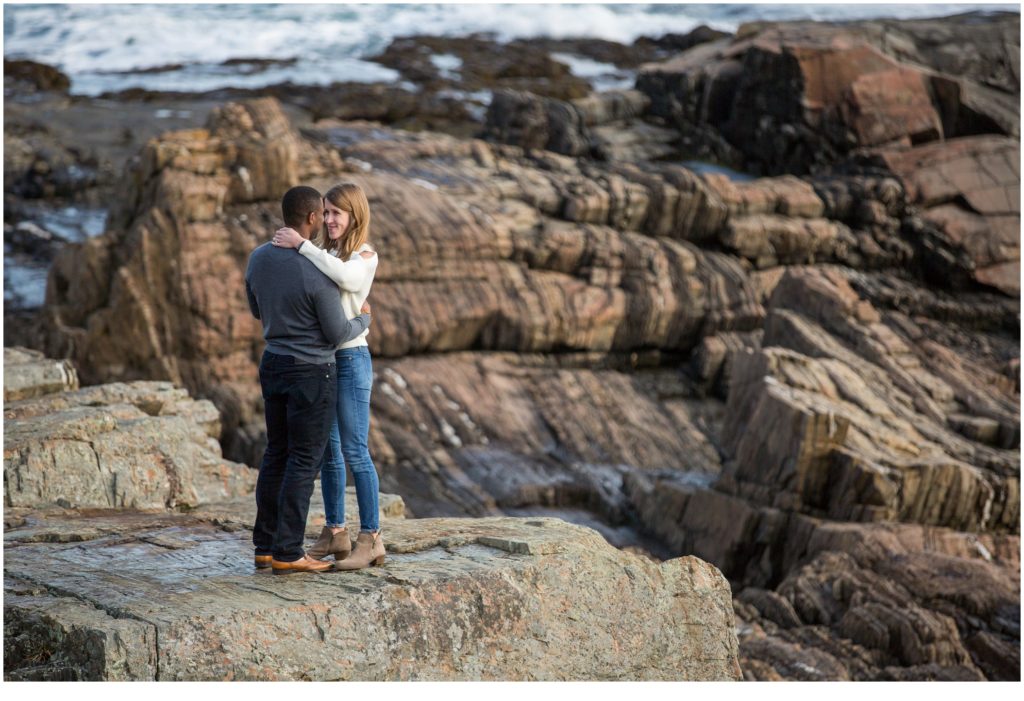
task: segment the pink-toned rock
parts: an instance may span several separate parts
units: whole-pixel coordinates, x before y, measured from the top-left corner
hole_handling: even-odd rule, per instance
[[[1020,246],[1020,141],[999,137],[985,136],[964,138],[902,150],[890,149],[878,152],[876,158],[902,180],[910,202],[922,208],[922,217],[940,232],[942,243],[954,252],[966,254],[966,273],[979,282],[995,288],[1013,297],[1019,294]]]
[[[983,132],[1019,136],[1019,71],[1012,56],[1019,55],[1019,15],[996,16],[912,21],[881,20],[835,24],[808,22],[756,22],[743,25],[733,37],[701,44],[668,61],[644,65],[636,84],[651,100],[650,113],[679,127],[683,133],[720,133],[756,173],[811,173],[842,158],[853,149],[888,144],[908,145]],[[954,58],[942,46],[970,46],[970,58]]]

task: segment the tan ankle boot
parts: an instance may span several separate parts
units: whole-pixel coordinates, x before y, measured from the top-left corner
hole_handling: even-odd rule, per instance
[[[349,556],[352,549],[351,541],[347,529],[343,528],[335,534],[330,527],[324,526],[318,540],[305,552],[308,557],[318,560],[322,560],[333,553],[335,560],[342,560]]]
[[[379,529],[376,533],[362,532],[358,534],[354,549],[348,558],[334,563],[334,570],[352,570],[361,569],[371,565],[382,565],[385,559],[385,547]]]

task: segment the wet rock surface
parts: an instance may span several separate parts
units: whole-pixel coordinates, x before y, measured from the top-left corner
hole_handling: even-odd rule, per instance
[[[4,71],[5,91],[29,90],[50,91],[61,93],[66,93],[70,87],[70,78],[59,70],[51,66],[28,60],[9,60],[4,58]]]

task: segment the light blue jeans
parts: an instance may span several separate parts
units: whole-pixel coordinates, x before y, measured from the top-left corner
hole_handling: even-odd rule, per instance
[[[337,385],[336,415],[332,424],[328,445],[321,463],[321,486],[325,505],[326,525],[330,527],[340,527],[345,525],[346,464],[352,472],[356,490],[360,521],[360,531],[377,531],[379,527],[379,487],[378,476],[368,450],[370,399],[373,377],[371,356],[366,346],[336,350]]]

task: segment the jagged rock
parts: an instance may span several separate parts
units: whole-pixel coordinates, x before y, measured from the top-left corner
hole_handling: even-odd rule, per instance
[[[5,84],[9,81],[30,85],[33,90],[52,91],[62,93],[67,93],[71,83],[67,75],[52,66],[28,60],[9,60],[4,58],[4,78]]]
[[[830,514],[832,518],[863,520],[899,519],[971,530],[1014,528],[1019,516],[1019,460],[1015,454],[965,442],[947,426],[946,415],[959,401],[1002,419],[1010,437],[1020,432],[1015,419],[994,401],[985,401],[954,371],[933,373],[912,351],[912,346],[879,320],[876,310],[859,298],[838,273],[790,269],[774,291],[762,350],[736,356],[722,444],[729,457],[722,487],[760,503]],[[839,336],[830,341],[822,327]],[[844,342],[853,344],[856,354],[844,348]],[[784,308],[801,310],[796,315]]]
[[[247,254],[273,231],[277,201],[249,204],[297,172],[322,190],[334,183],[323,171],[341,159],[329,144],[347,138],[344,158],[370,164],[373,171],[358,177],[374,198],[374,240],[389,256],[377,275],[374,296],[377,321],[370,335],[371,349],[377,357],[472,348],[526,352],[565,348],[583,351],[628,351],[638,348],[690,349],[704,333],[750,329],[760,323],[764,312],[740,266],[724,255],[701,251],[687,241],[651,238],[633,232],[641,228],[691,241],[714,235],[725,213],[697,175],[677,166],[607,169],[556,161],[552,153],[531,158],[516,149],[434,135],[401,136],[372,127],[323,125],[323,138],[309,142],[281,131],[283,117],[264,101],[245,108],[226,106],[212,117],[213,132],[178,132],[148,146],[131,180],[133,196],[113,215],[109,234],[65,251],[54,264],[45,314],[49,353],[59,357],[71,352],[85,382],[154,377],[181,384],[197,395],[211,398],[223,414],[226,455],[255,462],[259,435],[244,428],[261,422],[261,399],[254,379],[261,332],[239,292]],[[273,136],[274,148],[259,151]]]
[[[591,147],[582,114],[570,103],[525,93],[508,90],[502,90],[495,93],[490,104],[484,133],[486,138],[528,149],[545,149],[572,156],[589,154]]]
[[[812,681],[851,681],[850,676],[844,664],[828,653],[812,647],[806,647],[767,636],[741,642],[741,656],[744,678],[749,681],[774,681],[789,680]]]
[[[624,476],[623,489],[641,524],[665,543],[672,553],[690,553],[714,563],[730,578],[761,586],[778,576],[765,552],[782,537],[786,515],[774,509],[760,508],[734,496],[709,488],[713,481],[709,476],[678,471],[648,474],[635,471]]]
[[[586,58],[599,63],[611,64],[619,68],[634,68],[644,63],[666,57],[672,50],[670,37],[664,44],[645,36],[629,45],[594,37],[560,38],[539,36],[509,42],[519,50],[525,47],[534,51],[545,51],[554,58],[554,54],[560,53]],[[699,36],[700,32],[695,32],[695,39]]]
[[[3,360],[4,374],[4,402],[10,402],[58,392],[79,389],[77,373],[71,362],[48,359],[40,352],[23,348],[5,347]]]
[[[102,385],[51,394],[32,399],[5,402],[4,483],[5,507],[32,507],[55,503],[79,507],[169,508],[188,507],[250,493],[255,485],[255,470],[223,460],[218,442],[221,420],[212,402],[192,400],[186,391],[158,381]]]
[[[124,513],[117,531],[97,533],[89,516],[71,521],[90,536],[72,545],[18,540],[18,529],[5,533],[5,679],[185,680],[257,679],[446,679],[739,679],[729,585],[716,569],[692,557],[658,563],[613,549],[595,532],[553,519],[449,519],[393,520],[385,533],[389,550],[384,566],[356,572],[276,578],[252,569],[249,533],[228,531],[191,516],[165,515],[155,522],[152,516]],[[342,608],[361,611],[361,615],[333,615]]]
[[[771,282],[763,337],[740,334],[704,338],[695,375],[705,378],[719,368],[729,399],[715,443],[724,454],[723,470],[717,480],[666,471],[626,473],[622,486],[641,523],[676,553],[689,552],[718,565],[734,583],[740,627],[741,659],[746,678],[915,679],[1017,678],[1019,579],[1019,455],[1014,447],[1019,439],[1017,385],[999,371],[1002,354],[1016,349],[994,334],[963,335],[952,326],[971,317],[970,309],[992,309],[992,295],[959,299],[953,322],[943,321],[944,302],[926,296],[905,306],[916,322],[897,310],[906,291],[891,278],[821,267],[788,268]],[[982,322],[993,330],[1017,323],[1014,311],[1012,320]],[[900,520],[908,523],[862,523]]]
[[[1018,13],[990,13],[983,15],[969,13],[946,18],[911,20],[876,20],[863,23],[860,28],[869,41],[900,60],[928,66],[939,73],[931,76],[931,84],[943,121],[943,129],[947,138],[982,133],[999,133],[1019,137],[1020,49],[1020,17]],[[949,47],[954,40],[959,46],[970,46],[968,51],[950,51]]]
[[[825,212],[825,204],[815,191],[811,183],[793,176],[785,176],[774,178],[760,178],[754,181],[736,182],[721,174],[709,173],[703,176],[708,185],[719,197],[733,216],[738,215],[778,214],[791,217],[810,218],[820,218]]]
[[[526,42],[499,43],[482,37],[453,37],[405,36],[396,39],[379,55],[372,60],[399,71],[405,79],[429,87],[450,86],[469,92],[485,89],[497,90],[503,88],[526,90],[563,100],[585,96],[590,90],[590,84],[584,79],[574,76],[566,65],[553,59],[543,50]]]
[[[690,552],[719,564],[733,582],[741,648],[741,664],[747,679],[809,678],[814,679],[967,678],[1017,678],[1014,647],[1019,637],[1019,536],[971,534],[913,524],[862,524],[825,521],[762,507],[708,488],[706,482],[632,473],[624,484],[643,522],[671,542],[674,552]]]
[[[1019,116],[1019,101],[1012,94],[969,81],[941,76],[932,76],[931,85],[943,122],[943,130],[947,138],[980,134],[1005,134],[1019,140],[1020,133]]]
[[[57,260],[45,328],[56,353],[76,356],[86,381],[159,377],[182,384],[222,409],[226,454],[258,461],[263,420],[254,370],[262,344],[240,292],[245,256],[277,226],[277,188],[301,182],[324,188],[342,179],[357,179],[372,197],[374,242],[383,254],[373,294],[375,321],[369,337],[376,368],[371,449],[386,490],[401,493],[413,515],[563,514],[598,528],[611,542],[637,547],[631,528],[672,554],[695,554],[720,566],[736,585],[743,661],[749,678],[996,678],[1015,668],[1014,598],[1019,592],[1019,302],[943,278],[945,271],[973,271],[967,255],[928,212],[946,204],[919,199],[919,189],[869,152],[811,179],[775,178],[738,184],[665,162],[590,161],[541,150],[329,120],[291,132],[268,104],[225,108],[209,130],[168,135],[151,143],[130,176],[129,200],[106,235]],[[722,249],[722,241],[759,225],[777,260],[834,260],[863,270],[828,267],[750,269],[760,254],[744,259]],[[947,196],[1001,217],[983,188],[956,182]],[[590,100],[594,115],[625,115],[636,102]],[[722,80],[709,93],[708,110],[719,109],[733,66],[715,64]],[[242,504],[207,512],[231,529],[245,523]],[[827,597],[846,586],[879,592],[832,604]],[[992,262],[996,254],[979,246],[972,255]],[[819,242],[841,240],[825,255]]]
[[[1009,92],[1020,92],[1019,44],[1020,38],[1020,16],[1018,12],[971,12],[939,18],[925,18],[908,20],[886,19],[870,20],[857,25],[875,45],[883,46],[895,57],[931,67],[945,74],[970,78],[976,82]],[[954,36],[956,41],[971,46],[970,51],[950,51],[949,46]]]
[[[1019,351],[996,335],[1001,330],[1011,330],[1019,325],[1020,301],[995,292],[968,290],[947,290],[923,287],[903,275],[883,274],[863,274],[853,271],[847,271],[848,280],[861,296],[877,308],[891,310],[890,318],[914,340],[925,340],[926,333],[935,338],[941,338],[944,345],[957,348],[975,345],[978,351],[983,351],[988,365],[1010,379],[1020,374],[1006,364],[1014,357],[1019,357]],[[965,331],[979,339],[976,343],[967,338]]]
[[[717,474],[721,466],[711,440],[704,432],[700,415],[667,389],[678,376],[675,372],[653,372],[641,380],[617,370],[554,366],[541,356],[461,353],[378,362],[371,452],[388,468],[381,480],[391,490],[401,484],[403,495],[418,516],[466,513],[485,515],[523,506],[568,507],[581,505],[617,524],[625,519],[619,488],[624,472],[674,466],[706,475]]]
[[[28,125],[15,122],[4,128],[4,191],[6,195],[33,200],[55,198],[74,198],[83,190],[96,185],[98,180],[97,161],[93,155],[79,146],[64,144],[43,124],[35,123]]]
[[[709,173],[702,176],[708,187],[729,212],[729,219],[718,233],[719,240],[726,249],[750,261],[758,268],[772,267],[782,264],[828,261],[849,261],[861,244],[846,224],[822,216],[827,207],[810,182],[791,176],[763,178],[748,182],[735,182],[720,174]]]
[[[1020,645],[1014,645],[1014,641],[1006,636],[1002,636],[986,631],[981,631],[966,639],[966,645],[978,667],[984,672],[986,678],[992,679],[1015,680],[1020,678]]]
[[[872,159],[902,180],[909,202],[922,209],[921,216],[937,235],[929,260],[935,267],[933,275],[968,277],[1013,297],[1020,296],[1020,141],[991,135],[958,139],[901,150],[882,150]]]
[[[25,255],[36,261],[43,262],[49,262],[64,243],[68,241],[59,234],[46,229],[31,221],[19,221],[17,225],[4,224],[4,237],[8,252]]]
[[[649,100],[645,94],[635,90],[619,90],[596,93],[571,101],[582,116],[583,124],[587,126],[595,126],[634,119],[641,116],[646,110],[649,105]]]
[[[944,681],[977,682],[986,679],[975,666],[956,666],[946,667],[936,664],[927,664],[908,667],[886,667],[881,675],[877,677],[878,681]]]
[[[743,333],[725,332],[705,337],[693,356],[693,373],[705,392],[712,392],[716,396],[724,400],[728,397],[728,379],[731,375],[731,364],[736,353],[744,349],[760,349],[763,334],[761,330]]]
[[[484,135],[487,139],[528,149],[545,149],[571,156],[587,156],[609,161],[642,161],[663,159],[678,154],[680,136],[676,131],[640,120],[649,102],[648,97],[636,90],[606,91],[570,101],[557,100],[528,93],[503,90],[495,93],[487,113]]]
[[[720,236],[721,244],[728,250],[750,261],[759,268],[823,261],[847,260],[849,249],[856,247],[857,242],[852,233],[845,225],[826,219],[800,219],[770,215],[761,215],[752,217],[732,217]]]
[[[747,587],[736,598],[737,602],[745,603],[753,607],[761,617],[771,621],[783,629],[798,626],[801,622],[791,602],[774,592],[752,587]]]
[[[642,122],[634,122],[627,127],[617,124],[612,124],[593,127],[590,131],[594,156],[600,159],[609,161],[654,160],[669,157],[677,152],[678,133],[672,130]]]
[[[769,173],[803,173],[817,171],[856,148],[897,142],[907,144],[986,132],[1019,136],[1019,80],[1006,79],[1013,56],[1019,56],[1019,15],[971,16],[973,28],[960,33],[960,18],[911,22],[858,22],[835,24],[800,22],[746,24],[732,37],[701,44],[668,61],[643,67],[636,86],[651,98],[651,114],[667,120],[683,131],[721,125],[721,134],[742,152],[750,168]],[[955,31],[957,44],[978,47],[966,61],[950,60],[940,46]]]
[[[700,44],[727,37],[728,33],[713,29],[705,25],[700,25],[693,30],[685,34],[669,33],[656,37],[641,36],[633,44],[640,47],[652,46],[677,52],[682,52]]]
[[[886,581],[875,573],[859,569],[851,558],[841,553],[826,553],[792,575],[780,585],[780,592],[793,602],[804,620],[836,627],[838,634],[866,647],[883,650],[905,666],[932,664],[947,667],[970,664],[970,657],[963,648],[954,620],[913,604],[900,606],[897,601],[909,599],[907,592],[899,590],[899,585]]]

